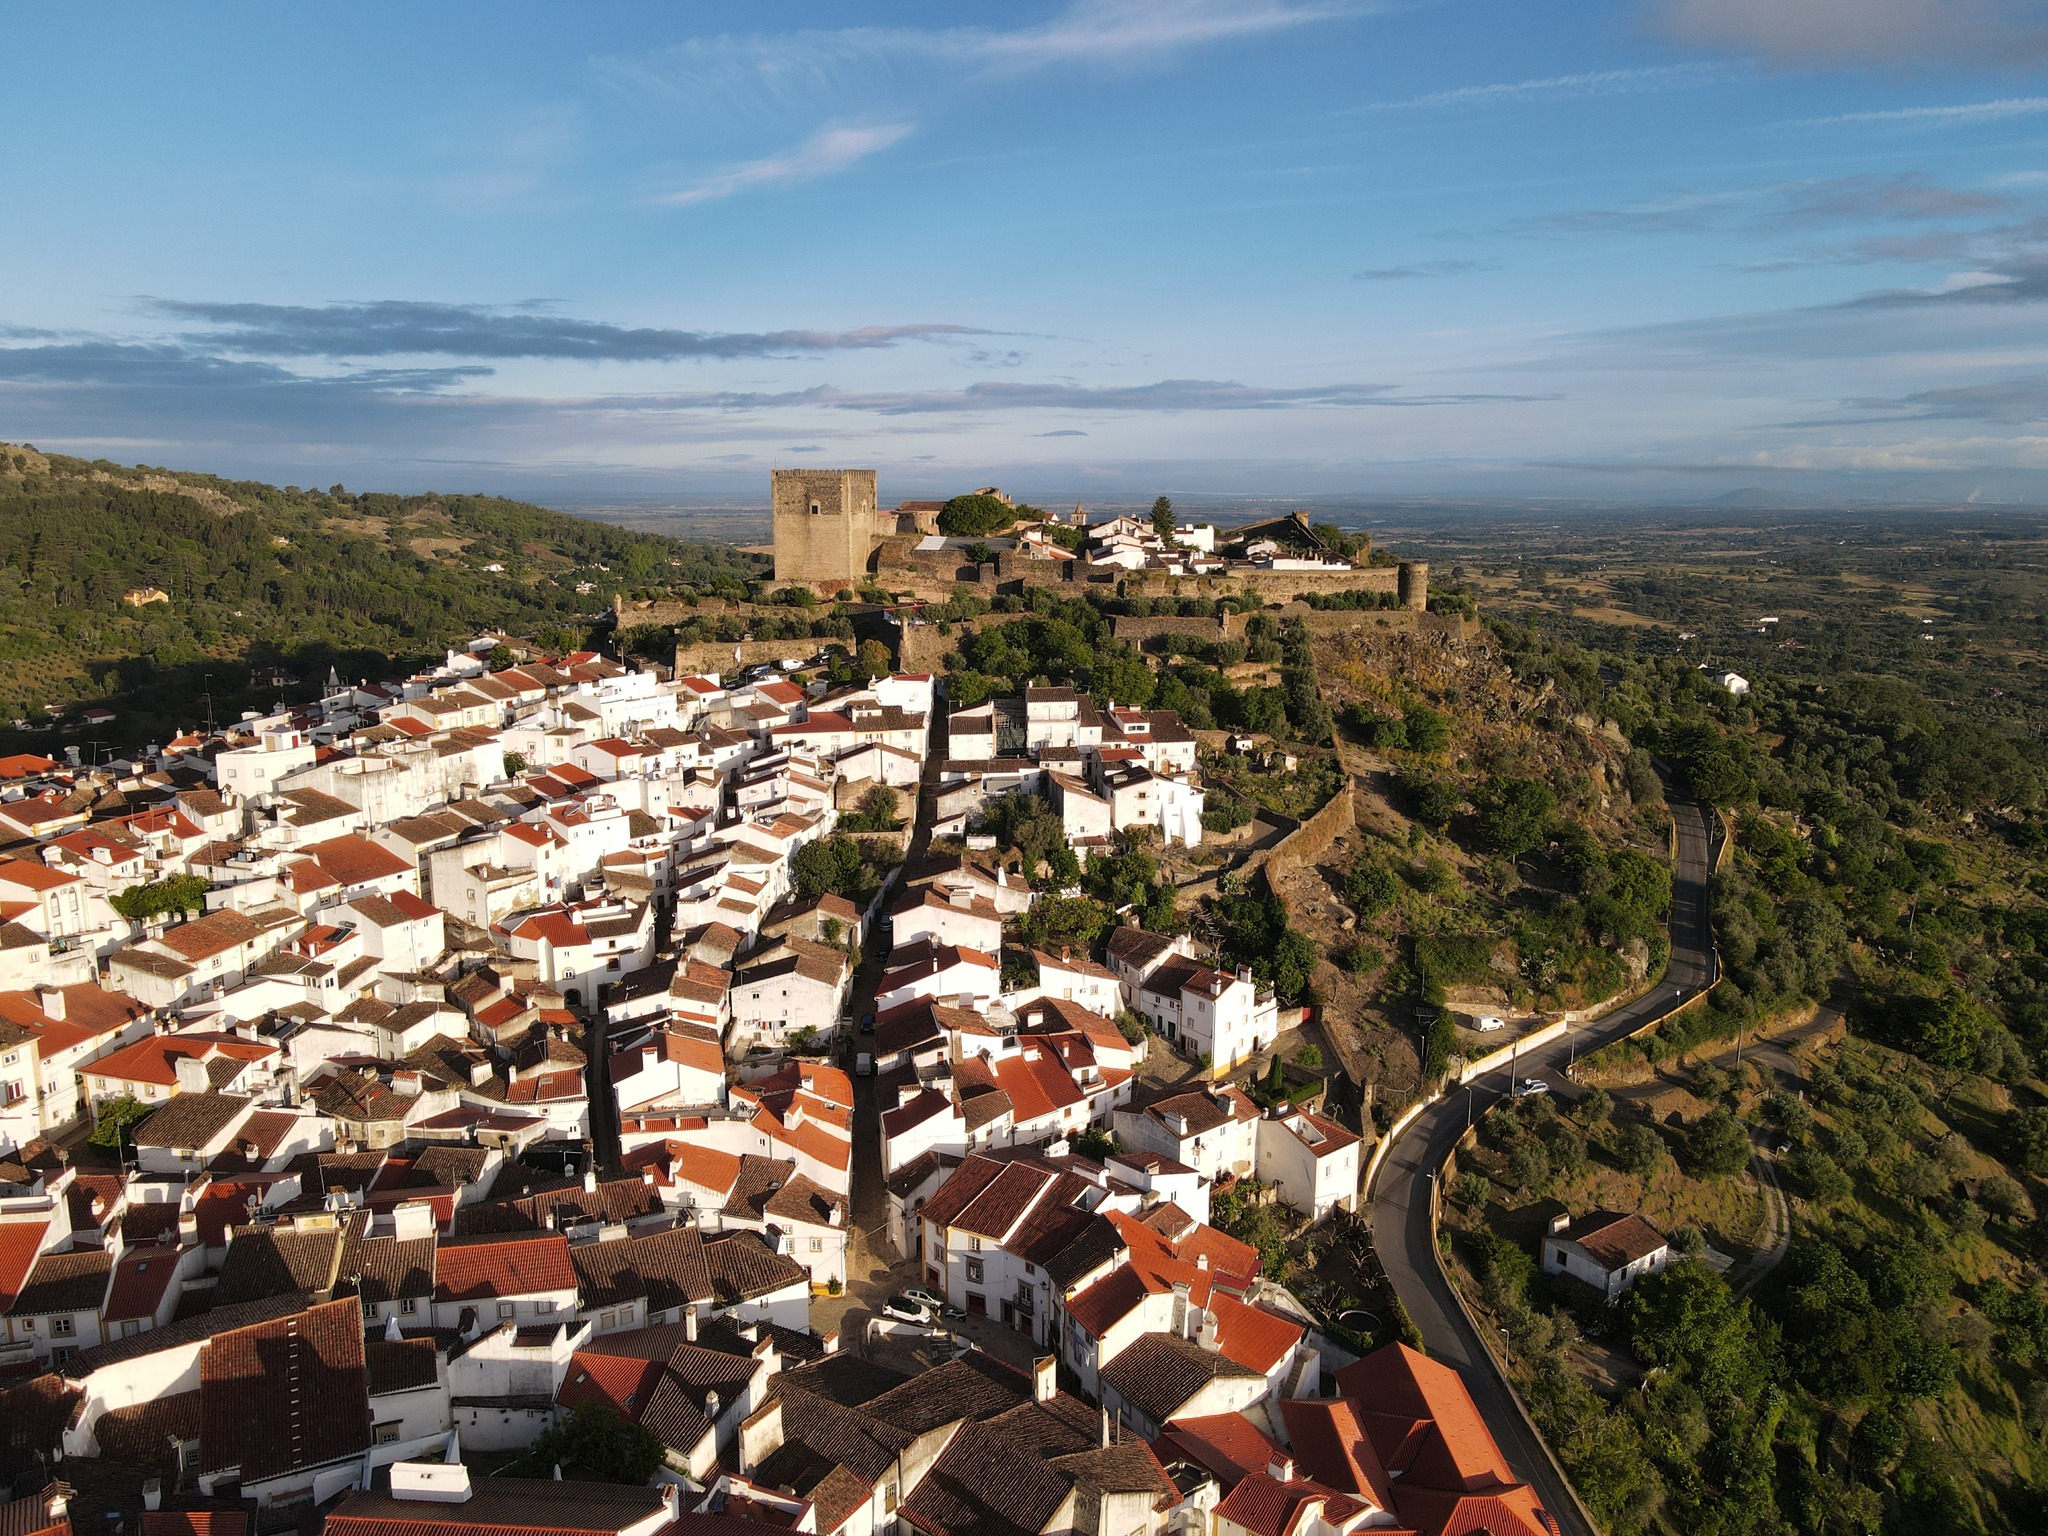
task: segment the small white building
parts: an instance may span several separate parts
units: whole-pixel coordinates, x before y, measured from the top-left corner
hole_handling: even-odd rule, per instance
[[[1317,1221],[1334,1208],[1354,1209],[1361,1175],[1362,1139],[1335,1122],[1308,1111],[1298,1110],[1261,1119],[1257,1135],[1257,1169],[1259,1179],[1282,1201]]]
[[[1541,1247],[1542,1270],[1547,1274],[1567,1274],[1590,1286],[1612,1303],[1642,1277],[1663,1270],[1669,1262],[1668,1241],[1638,1215],[1596,1210],[1574,1221],[1562,1213],[1553,1219]]]

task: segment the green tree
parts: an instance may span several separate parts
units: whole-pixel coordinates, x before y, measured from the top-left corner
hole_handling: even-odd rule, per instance
[[[861,675],[870,680],[888,675],[891,669],[891,659],[888,647],[881,640],[870,638],[859,642],[856,654],[857,668]]]
[[[941,510],[936,523],[941,534],[959,537],[977,537],[997,532],[1009,527],[1018,519],[1019,511],[996,496],[983,493],[972,493],[951,498]]]
[[[1509,776],[1487,785],[1477,797],[1479,839],[1484,847],[1515,858],[1544,844],[1556,809],[1550,789],[1538,780]]]
[[[1637,1121],[1622,1126],[1616,1135],[1614,1147],[1616,1160],[1623,1170],[1639,1177],[1654,1173],[1663,1160],[1666,1149],[1662,1138],[1653,1127]]]
[[[1703,1177],[1727,1176],[1741,1172],[1748,1164],[1753,1151],[1747,1129],[1731,1110],[1724,1105],[1715,1107],[1689,1128],[1686,1145],[1687,1161],[1693,1174]]]
[[[1171,541],[1175,528],[1175,513],[1171,502],[1168,497],[1162,495],[1155,500],[1150,515],[1152,525],[1155,532],[1163,539]]]
[[[1404,709],[1402,721],[1408,749],[1421,753],[1434,754],[1446,751],[1450,741],[1450,717],[1426,705],[1416,704]]]
[[[559,1466],[563,1478],[635,1486],[646,1486],[664,1460],[664,1447],[654,1432],[601,1404],[585,1403],[574,1408],[568,1417],[543,1430],[517,1464],[527,1477],[546,1478]]]
[[[127,1094],[120,1094],[101,1101],[94,1109],[94,1127],[88,1138],[89,1145],[118,1153],[124,1151],[131,1128],[152,1113],[156,1106],[142,1102]]]
[[[119,915],[132,921],[142,921],[175,913],[204,911],[206,893],[211,889],[211,883],[203,877],[189,874],[168,877],[154,882],[129,887],[109,898],[109,903]]]

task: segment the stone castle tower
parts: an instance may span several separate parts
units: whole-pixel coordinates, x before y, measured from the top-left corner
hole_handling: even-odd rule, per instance
[[[877,511],[877,475],[875,470],[776,470],[772,471],[772,507],[775,580],[834,587],[856,585],[867,572],[870,554],[883,533]]]

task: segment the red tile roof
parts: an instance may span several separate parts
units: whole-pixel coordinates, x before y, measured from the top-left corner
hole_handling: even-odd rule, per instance
[[[365,1450],[372,1438],[361,1309],[354,1300],[343,1300],[213,1336],[202,1349],[200,1368],[202,1403],[200,1467],[205,1472],[239,1467],[242,1485],[345,1458]]]
[[[34,1264],[41,1244],[47,1232],[46,1220],[0,1222],[0,1313],[10,1307],[21,1291]]]
[[[550,1232],[490,1237],[483,1240],[445,1239],[438,1250],[435,1295],[437,1301],[488,1300],[562,1290],[575,1291],[578,1282],[565,1237]]]
[[[1154,1447],[1164,1461],[1173,1456],[1184,1456],[1209,1470],[1226,1489],[1253,1472],[1286,1460],[1288,1453],[1240,1412],[1174,1419],[1164,1429]]]
[[[1219,1291],[1211,1294],[1209,1309],[1218,1321],[1217,1350],[1225,1356],[1265,1375],[1303,1339],[1306,1329],[1301,1323],[1255,1305],[1247,1304]]]

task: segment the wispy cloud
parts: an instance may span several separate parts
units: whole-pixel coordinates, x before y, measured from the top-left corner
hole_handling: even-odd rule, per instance
[[[1861,111],[1795,120],[1787,126],[1803,127],[1892,122],[1903,123],[1919,122],[1960,125],[2048,113],[2048,96],[2006,97],[1982,102]]]
[[[2009,197],[1939,184],[1917,172],[1887,176],[1859,176],[1794,184],[1783,189],[1783,203],[1771,217],[1791,222],[1812,223],[1880,221],[1927,221],[1973,217],[2002,210],[2011,205]]]
[[[690,206],[765,187],[809,182],[839,172],[904,140],[915,127],[907,122],[860,126],[827,126],[790,150],[740,164],[687,187],[648,199],[653,205],[673,207]]]
[[[1006,29],[974,26],[936,28],[862,27],[740,34],[693,39],[649,55],[600,58],[591,65],[598,80],[627,96],[681,106],[710,94],[720,99],[767,94],[779,102],[876,88],[894,69],[944,70],[956,75],[995,71],[1024,71],[1071,64],[1125,68],[1169,59],[1189,49],[1355,17],[1385,8],[1374,0],[1073,0],[1064,10],[1036,25]]]
[[[1761,56],[1777,63],[1874,64],[1900,68],[1933,67],[1962,59],[2017,68],[2031,67],[2048,51],[2048,19],[2039,0],[1653,0],[1663,27],[1685,42]]]
[[[1498,263],[1467,259],[1440,259],[1407,264],[1361,270],[1352,274],[1356,281],[1396,281],[1453,276],[1478,271],[1494,270]]]
[[[1066,62],[1121,63],[1170,54],[1185,49],[1286,30],[1365,12],[1379,7],[1339,0],[1079,0],[1060,15],[1040,25],[1009,31],[966,30],[939,34],[952,47],[991,63],[1035,68]]]
[[[624,326],[563,316],[535,306],[501,307],[395,300],[303,306],[145,298],[139,304],[145,313],[201,328],[183,337],[184,346],[266,357],[357,358],[436,355],[497,359],[552,358],[591,361],[667,361],[785,356],[892,347],[903,342],[991,334],[975,328],[948,324],[877,325],[845,331],[800,329],[739,333]]]
[[[1589,97],[1634,94],[1703,87],[1728,78],[1727,67],[1705,63],[1682,64],[1595,71],[1451,88],[1399,100],[1371,103],[1350,110],[1362,113],[1503,103],[1547,97]]]
[[[1543,400],[1550,396],[1506,394],[1408,394],[1387,383],[1353,383],[1301,386],[1261,386],[1232,381],[1168,378],[1139,386],[1091,386],[1066,383],[979,382],[957,389],[913,391],[848,391],[826,386],[776,393],[724,391],[661,394],[628,402],[610,396],[610,404],[660,410],[750,411],[801,406],[888,416],[1039,410],[1167,413],[1370,407],[1409,408]]]

